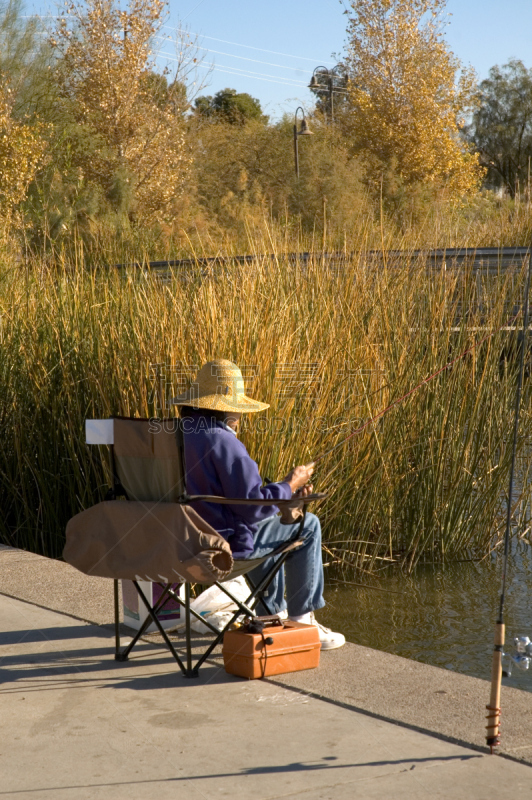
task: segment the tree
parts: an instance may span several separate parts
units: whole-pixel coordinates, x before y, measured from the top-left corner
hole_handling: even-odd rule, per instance
[[[49,128],[36,117],[36,97],[42,94],[43,76],[45,69],[43,50],[40,46],[36,19],[24,19],[20,0],[9,0],[5,2],[0,1],[0,216],[2,224],[12,226],[13,222],[22,220],[15,213],[26,196],[28,188],[44,158],[46,147],[45,135],[49,133]]]
[[[263,113],[259,100],[252,97],[247,93],[238,93],[235,89],[227,88],[220,91],[214,96],[200,96],[195,101],[195,111],[198,116],[206,118],[213,118],[234,125],[242,125],[248,122],[253,121],[265,123],[268,118]]]
[[[472,101],[475,81],[472,70],[460,71],[460,63],[449,50],[442,33],[443,15],[446,0],[350,0],[347,53],[344,63],[348,76],[348,88],[351,111],[346,122],[346,128],[353,141],[354,149],[364,154],[372,167],[374,176],[394,163],[402,182],[409,184],[424,182],[446,188],[453,195],[460,196],[476,188],[482,173],[478,165],[478,156],[470,152],[460,132],[463,122],[462,115]]]
[[[530,164],[532,156],[532,70],[527,70],[522,61],[513,59],[502,67],[496,66],[491,68],[488,78],[482,81],[479,87],[479,104],[468,130],[471,141],[480,153],[483,164],[488,167],[487,184],[493,188],[504,187],[511,197],[530,182]]]
[[[25,197],[29,184],[33,179],[46,150],[46,142],[42,135],[44,126],[36,125],[31,126],[14,118],[13,111],[15,100],[14,93],[10,90],[9,85],[4,84],[0,89],[0,217],[3,223],[11,222],[13,218],[13,212]]]
[[[42,42],[42,31],[37,17],[25,17],[21,0],[0,1],[0,74],[2,85],[9,84],[12,113],[19,118],[34,114],[39,103],[39,99],[45,92],[44,85],[48,83],[48,55],[46,46]]]
[[[123,207],[126,195],[130,200],[129,214],[148,220],[160,219],[170,214],[182,187],[189,163],[185,145],[185,123],[182,115],[187,106],[178,77],[170,83],[155,72],[152,51],[153,40],[164,23],[165,0],[129,0],[128,10],[121,10],[114,0],[72,0],[60,19],[50,43],[58,56],[57,77],[64,135],[75,160],[74,166],[83,181],[101,187],[110,203]],[[78,143],[88,136],[95,145],[85,150]]]

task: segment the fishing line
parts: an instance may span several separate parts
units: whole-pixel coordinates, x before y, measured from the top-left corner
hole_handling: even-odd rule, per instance
[[[502,658],[505,639],[504,610],[511,523],[512,499],[515,469],[522,387],[524,375],[525,352],[527,343],[529,312],[529,298],[532,268],[532,252],[531,250],[523,304],[523,328],[515,403],[512,455],[510,471],[506,524],[502,565],[501,592],[498,617],[495,624],[494,649],[492,663],[490,701],[488,707],[486,741],[492,753],[494,747],[500,744],[500,699],[502,672]]]
[[[496,334],[508,327],[511,323],[515,321],[521,312],[519,310],[516,315],[498,329],[489,333],[479,341],[475,343],[462,353],[452,360],[441,367],[403,395],[395,400],[373,417],[370,418],[362,425],[345,438],[338,442],[328,450],[315,458],[313,463],[317,463],[358,434],[363,431],[366,427],[375,422],[382,417],[394,407],[409,397],[420,388],[451,367]],[[527,282],[527,298],[530,282],[530,267]],[[527,312],[526,327],[528,327],[528,314]]]

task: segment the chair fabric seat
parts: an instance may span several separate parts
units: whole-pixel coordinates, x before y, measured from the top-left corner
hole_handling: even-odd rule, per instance
[[[230,574],[223,580],[227,581],[244,575],[251,571],[264,562],[269,557],[269,555],[262,558],[254,559],[234,559],[233,563],[233,567]]]

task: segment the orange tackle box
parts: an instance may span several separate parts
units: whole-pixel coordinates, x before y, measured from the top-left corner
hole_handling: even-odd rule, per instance
[[[281,620],[277,617],[263,618],[259,617],[246,623],[239,629],[228,631],[224,634],[223,655],[225,670],[230,674],[251,679],[261,678],[291,672],[315,668],[319,666],[320,652],[319,633],[317,627],[288,620]],[[256,629],[262,627],[262,631]]]

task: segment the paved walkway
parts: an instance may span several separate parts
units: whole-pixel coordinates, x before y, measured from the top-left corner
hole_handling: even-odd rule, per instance
[[[532,770],[528,764],[482,752],[484,707],[488,694],[488,683],[353,645],[322,655],[320,669],[264,681],[245,681],[226,675],[218,657],[207,665],[198,680],[186,680],[177,672],[173,660],[157,644],[143,643],[126,665],[113,661],[113,633],[102,616],[112,612],[111,582],[100,582],[100,597],[94,601],[100,617],[98,626],[46,607],[66,602],[73,592],[82,604],[84,577],[64,564],[4,549],[0,559],[0,671],[2,699],[0,765],[0,798],[54,798],[69,800],[139,798],[198,800],[202,798],[344,800],[355,798],[455,798],[509,797],[532,792]],[[532,753],[532,695],[508,688],[503,694],[504,741],[515,757]],[[39,597],[28,603],[15,596],[37,591]],[[85,603],[86,616],[91,616],[90,604]],[[449,741],[451,735],[463,744]]]

